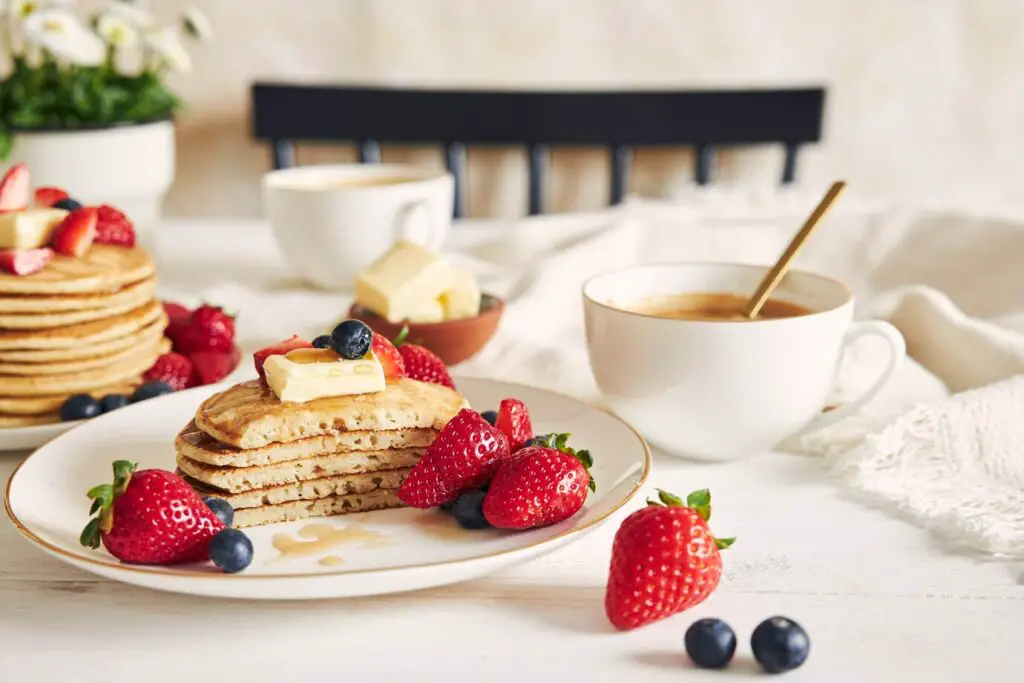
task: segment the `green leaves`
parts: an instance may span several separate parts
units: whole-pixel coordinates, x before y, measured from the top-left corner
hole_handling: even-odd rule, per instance
[[[593,458],[589,450],[585,449],[576,450],[568,445],[568,440],[572,434],[569,433],[552,433],[544,436],[538,440],[538,445],[558,450],[573,456],[582,464],[589,474],[594,462]],[[596,483],[591,475],[588,486],[591,491],[596,491]]]
[[[700,489],[689,494],[684,502],[680,497],[658,488],[658,500],[647,499],[647,507],[685,507],[693,510],[706,522],[710,520],[711,514],[711,495],[709,489]],[[712,537],[718,549],[725,549],[733,545],[736,541],[736,537],[722,538]]]
[[[87,497],[92,500],[89,512],[91,518],[80,535],[80,544],[94,549],[99,547],[102,532],[109,532],[113,524],[113,505],[115,498],[123,493],[127,487],[137,467],[134,463],[124,460],[113,461],[112,467],[114,478],[113,484],[107,483],[97,485],[88,490]]]

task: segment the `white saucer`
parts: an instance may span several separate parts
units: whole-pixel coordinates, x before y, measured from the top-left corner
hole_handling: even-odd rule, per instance
[[[43,445],[57,436],[82,423],[82,421],[70,421],[23,427],[0,428],[0,452],[24,450],[30,450]]]
[[[459,582],[534,558],[582,537],[637,495],[651,468],[650,450],[638,433],[616,417],[568,397],[540,389],[481,379],[457,378],[460,390],[477,410],[496,408],[502,398],[514,396],[528,404],[536,433],[572,432],[571,444],[591,449],[595,462],[592,472],[598,487],[578,515],[560,524],[526,532],[464,531],[442,512],[402,509],[269,526],[247,530],[257,552],[253,564],[242,573],[227,576],[211,566],[151,567],[122,564],[101,549],[92,550],[79,545],[78,537],[88,518],[88,488],[111,479],[111,463],[118,459],[132,460],[142,468],[175,469],[173,437],[192,417],[198,404],[216,389],[207,387],[184,391],[136,404],[94,419],[42,446],[17,469],[6,487],[5,508],[17,528],[30,541],[57,558],[85,570],[115,580],[161,590],[227,598],[280,599],[330,598],[399,592]],[[287,534],[294,540],[298,531],[312,522],[342,528],[355,524],[378,537],[374,543],[347,543],[309,557],[281,557],[271,544],[274,535]],[[320,562],[326,556],[341,558],[341,565],[326,566]]]

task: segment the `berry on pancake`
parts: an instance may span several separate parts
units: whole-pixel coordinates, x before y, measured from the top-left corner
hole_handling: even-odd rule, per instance
[[[37,207],[52,207],[59,202],[69,198],[68,193],[61,189],[53,187],[38,187],[34,192],[34,202]]]
[[[19,276],[30,275],[43,269],[50,261],[54,252],[49,248],[39,248],[37,249],[12,249],[0,250],[0,271]]]
[[[257,351],[253,354],[255,367],[261,379],[265,378],[265,374],[263,366],[267,358],[274,355],[284,355],[293,350],[303,348],[313,348],[311,343],[293,334],[292,337]]]
[[[132,222],[123,213],[111,206],[104,204],[97,207],[98,217],[96,243],[107,244],[124,247],[134,247],[136,242],[136,236]]]
[[[28,208],[31,196],[29,169],[24,163],[19,163],[10,167],[0,181],[0,212],[16,211]]]
[[[84,207],[68,214],[55,230],[51,241],[54,251],[60,254],[77,257],[83,256],[92,245],[96,236],[96,229],[98,218],[97,209],[90,207]]]
[[[405,340],[408,334],[407,326],[400,333],[394,341],[403,362],[406,376],[416,380],[438,384],[452,389],[456,388],[444,362],[435,354],[428,349],[419,345],[406,343]]]
[[[385,377],[397,378],[406,376],[406,372],[403,359],[396,347],[384,336],[375,332],[373,338],[371,349],[375,356],[382,365]]]

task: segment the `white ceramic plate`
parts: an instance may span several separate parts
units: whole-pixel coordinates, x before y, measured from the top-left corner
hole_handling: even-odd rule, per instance
[[[80,424],[81,420],[71,422],[61,422],[25,427],[0,428],[0,452],[8,451],[29,450],[39,447],[48,442],[57,436]]]
[[[43,550],[72,565],[104,577],[161,590],[226,598],[297,599],[345,597],[406,591],[468,580],[541,555],[583,536],[635,496],[651,470],[650,450],[637,432],[616,417],[568,397],[535,388],[487,380],[459,378],[459,387],[474,407],[482,410],[497,406],[502,398],[514,396],[528,404],[536,433],[572,432],[571,443],[592,450],[597,491],[574,518],[550,527],[525,532],[463,531],[450,517],[437,511],[390,510],[311,521],[337,528],[356,527],[370,534],[372,542],[353,542],[301,557],[281,557],[272,540],[281,533],[298,542],[298,533],[310,520],[246,530],[255,545],[255,559],[248,569],[236,575],[224,574],[210,566],[151,567],[122,564],[102,550],[82,548],[77,539],[88,518],[88,488],[111,479],[111,463],[119,458],[137,462],[140,468],[174,468],[173,438],[213,388],[194,389],[143,402],[94,419],[42,446],[17,469],[8,484],[5,499],[6,512],[24,536]],[[341,563],[330,567],[321,562],[326,557],[339,558]]]

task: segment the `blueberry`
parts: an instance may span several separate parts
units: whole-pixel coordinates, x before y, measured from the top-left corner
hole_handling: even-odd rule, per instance
[[[53,204],[53,208],[62,209],[68,211],[74,211],[82,207],[81,203],[69,197],[56,202]]]
[[[90,395],[84,394],[77,394],[68,398],[60,408],[60,416],[62,421],[72,421],[92,418],[98,415],[102,412],[100,402]]]
[[[481,417],[486,421],[493,426],[495,424],[497,417],[497,412],[493,410],[488,410],[480,413]]]
[[[103,413],[111,412],[128,405],[130,401],[128,396],[120,394],[109,394],[101,399],[100,404]]]
[[[483,529],[491,526],[483,515],[482,506],[485,495],[484,491],[472,491],[463,494],[455,501],[452,512],[460,526],[466,529]]]
[[[333,348],[342,358],[353,360],[364,357],[369,351],[372,343],[373,332],[366,324],[358,320],[350,319],[342,322],[334,328],[331,338]]]
[[[544,441],[551,435],[548,434],[540,434],[532,437],[525,442],[524,443],[524,447],[528,447],[537,446],[543,445]]]
[[[241,571],[250,565],[253,559],[254,551],[252,543],[245,533],[236,529],[227,528],[219,532],[210,540],[209,549],[210,558],[213,563],[227,573],[235,573]]]
[[[755,658],[764,670],[769,673],[780,673],[797,668],[805,662],[809,653],[810,644],[808,635],[800,625],[786,617],[774,616],[760,623],[754,630],[751,637],[751,647]]]
[[[455,505],[458,499],[443,503],[440,506],[441,511],[447,513],[453,513]]]
[[[173,389],[166,382],[160,381],[151,381],[142,384],[136,389],[130,398],[130,402],[134,403],[167,394],[172,393]]]
[[[330,335],[320,335],[313,339],[312,343],[313,347],[320,349],[326,349],[332,347],[332,339]]]
[[[202,498],[203,501],[218,518],[223,522],[226,527],[232,527],[234,512],[230,503],[220,498],[209,496]]]
[[[686,631],[684,641],[686,652],[696,665],[703,668],[718,669],[724,668],[733,658],[736,648],[737,642],[735,634],[732,628],[722,620],[714,618],[704,618],[693,623]]]

